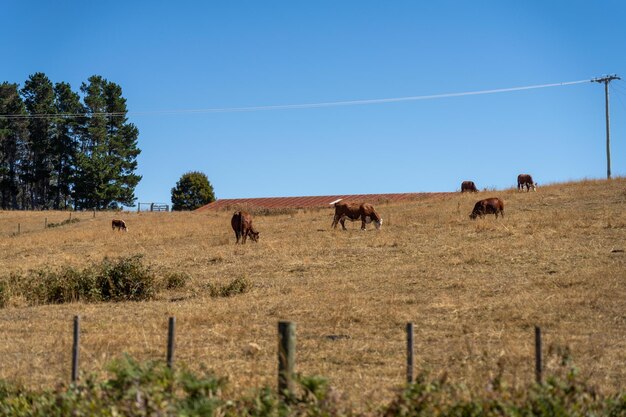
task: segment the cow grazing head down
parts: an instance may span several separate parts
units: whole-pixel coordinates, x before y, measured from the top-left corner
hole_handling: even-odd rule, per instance
[[[255,230],[252,224],[252,216],[248,213],[244,211],[238,211],[233,214],[231,221],[231,225],[235,233],[236,239],[236,244],[238,244],[241,238],[241,243],[245,244],[248,237],[254,242],[258,242],[259,236],[259,232]]]
[[[530,191],[531,187],[535,192],[538,184],[533,181],[533,180],[532,176],[528,174],[519,174],[517,179],[517,183],[518,191],[523,191],[524,187],[526,187],[526,192]]]
[[[260,233],[256,231],[250,231],[249,235],[248,235],[252,241],[257,242],[258,242],[259,236]]]
[[[112,222],[112,230],[114,230],[117,228],[118,231],[123,230],[126,232],[128,232],[128,228],[123,220],[117,219],[113,219]]]
[[[473,220],[478,217],[482,218],[484,215],[491,214],[495,214],[496,219],[500,213],[504,218],[504,203],[500,198],[494,197],[492,198],[484,199],[477,202],[476,203],[469,217]]]
[[[362,223],[361,226],[361,230],[366,230],[366,224],[373,222],[377,231],[382,227],[383,219],[376,212],[372,205],[367,203],[360,204],[356,203],[347,203],[339,201],[334,203],[335,209],[335,215],[331,227],[336,228],[339,223],[342,225],[342,229],[346,231],[345,222],[346,220],[355,221],[360,219]]]
[[[478,190],[474,182],[472,181],[463,181],[461,185],[461,192],[478,192]]]

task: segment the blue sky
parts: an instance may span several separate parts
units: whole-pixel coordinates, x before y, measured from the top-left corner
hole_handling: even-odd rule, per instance
[[[44,72],[53,82],[68,81],[75,90],[94,73],[121,85],[130,112],[279,105],[414,96],[473,91],[583,80],[614,73],[626,78],[626,32],[622,20],[626,13],[626,1],[434,1],[266,1],[191,2],[137,1],[4,1],[2,7],[0,81],[23,83],[34,72]],[[514,187],[517,173],[531,173],[539,184],[589,178],[606,178],[604,87],[597,83],[584,84],[486,95],[356,106],[222,113],[130,115],[130,121],[139,127],[139,174],[144,176],[135,193],[140,202],[170,202],[170,190],[183,173],[197,169],[207,174],[219,198],[440,191],[455,191],[463,180],[473,179],[480,189]],[[612,176],[626,176],[626,81],[611,83]]]

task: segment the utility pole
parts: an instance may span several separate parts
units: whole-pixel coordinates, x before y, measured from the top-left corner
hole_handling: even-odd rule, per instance
[[[610,146],[610,130],[609,107],[609,93],[608,86],[611,81],[616,80],[621,80],[621,78],[614,74],[615,75],[605,76],[600,78],[596,78],[591,80],[593,82],[604,83],[605,87],[605,106],[606,128],[606,143],[607,165],[607,179],[611,179],[611,169]]]

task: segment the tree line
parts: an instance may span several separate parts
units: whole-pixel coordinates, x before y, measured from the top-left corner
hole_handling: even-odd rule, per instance
[[[80,92],[73,91],[69,83],[63,82],[54,83],[43,73],[35,73],[29,77],[21,89],[18,84],[6,82],[0,83],[0,208],[16,210],[67,209],[105,209],[134,205],[136,198],[134,193],[141,176],[135,174],[137,167],[136,159],[140,152],[137,143],[139,131],[136,126],[128,122],[126,101],[120,86],[98,75],[94,75],[80,85]]]

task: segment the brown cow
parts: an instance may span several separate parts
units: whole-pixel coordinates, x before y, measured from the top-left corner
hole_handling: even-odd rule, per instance
[[[117,228],[118,231],[123,230],[127,232],[129,230],[128,229],[124,221],[120,219],[113,219],[112,222],[112,230],[114,230]]]
[[[469,217],[472,219],[476,219],[476,217],[483,217],[483,215],[491,214],[495,214],[496,219],[499,212],[504,218],[504,205],[502,200],[496,197],[490,198],[481,200],[476,203],[472,212]]]
[[[478,190],[476,187],[475,183],[472,181],[463,181],[461,185],[461,192],[478,192]]]
[[[376,212],[372,205],[367,203],[360,204],[356,203],[337,202],[334,204],[335,208],[335,213],[333,222],[331,226],[332,228],[336,228],[338,223],[341,223],[343,230],[347,230],[345,226],[345,220],[347,219],[353,221],[360,219],[362,220],[361,230],[366,230],[366,224],[373,221],[377,230],[381,227],[383,220]]]
[[[235,233],[236,237],[236,244],[238,244],[241,237],[242,241],[242,244],[245,244],[248,236],[253,240],[251,241],[257,242],[259,237],[259,233],[254,228],[252,224],[252,216],[248,213],[244,211],[238,211],[233,214],[231,221],[231,225]]]
[[[517,178],[517,185],[518,191],[522,191],[526,186],[527,193],[532,187],[533,191],[536,191],[536,187],[537,185],[529,174],[519,174]]]

